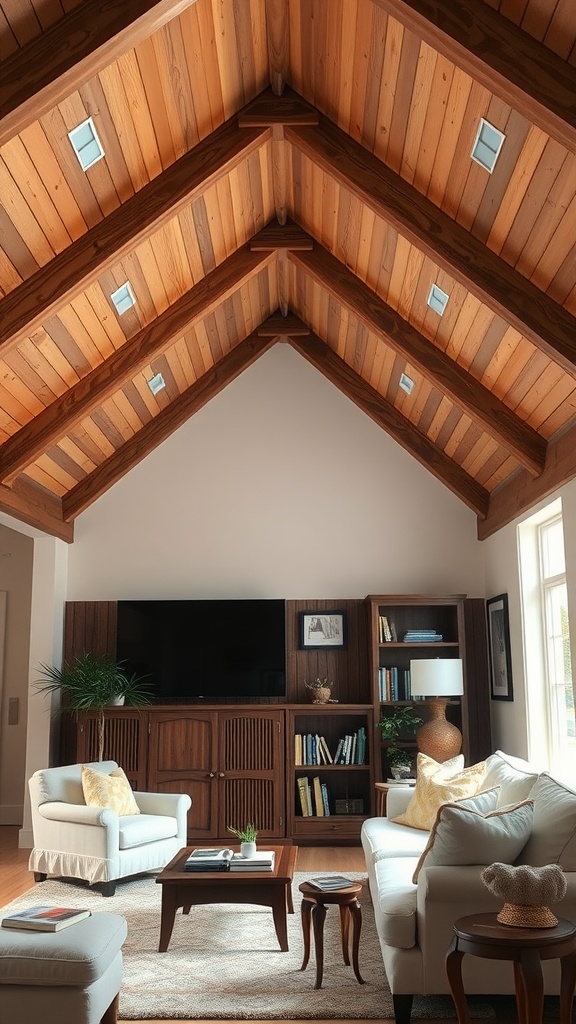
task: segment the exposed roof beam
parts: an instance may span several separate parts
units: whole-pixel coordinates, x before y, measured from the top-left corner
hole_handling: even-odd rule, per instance
[[[442,351],[424,337],[332,255],[316,243],[312,252],[291,252],[287,258],[325,288],[363,323],[415,366],[432,385],[442,391],[510,452],[533,474],[543,471],[546,443],[538,433],[520,420],[498,399]]]
[[[318,128],[285,127],[286,138],[361,200],[368,208],[391,224],[405,237],[468,289],[479,299],[571,374],[576,366],[576,318],[440,210],[436,206],[323,116]]]
[[[64,522],[62,515],[62,504],[61,500],[30,480],[20,479],[12,489],[0,484],[0,510],[33,527],[72,544],[74,537],[74,531],[73,524]]]
[[[68,247],[0,301],[0,322],[2,329],[0,344],[0,358],[4,358],[11,348],[34,331],[47,317],[86,288],[108,268],[122,259],[125,254],[175,216],[241,160],[247,157],[259,147],[268,136],[268,129],[239,130],[235,118],[231,118],[214,132]]]
[[[262,324],[257,328],[256,333],[261,337],[271,337],[282,338],[308,336],[311,332],[309,327],[302,322],[298,316],[289,313],[286,317],[278,313],[274,313]]]
[[[282,93],[288,77],[289,71],[290,28],[288,0],[265,0],[266,22],[266,28],[270,82],[273,93],[279,97]]]
[[[464,3],[456,3],[452,0],[372,0],[381,8],[430,45],[568,149],[576,152],[576,69],[481,0],[468,0]]]
[[[290,342],[294,348],[364,412],[369,416],[412,456],[479,516],[484,516],[488,508],[488,492],[440,450],[358,374],[325,343],[312,332],[305,338],[292,337]]]
[[[120,388],[179,336],[225,301],[243,283],[276,257],[273,252],[252,253],[246,245],[233,254],[108,358],[48,406],[0,447],[0,480],[10,482],[39,456]]]
[[[63,500],[64,519],[71,520],[75,518],[162,442],[221,391],[275,343],[275,338],[260,336],[257,330],[233,349],[114,454],[72,489]]]
[[[238,115],[238,123],[240,127],[248,128],[259,127],[270,127],[274,125],[288,125],[313,126],[319,123],[319,111],[292,89],[286,89],[281,97],[275,96],[270,88],[262,92],[243,109]]]
[[[109,0],[83,0],[83,2],[35,39],[0,64],[0,145],[4,144],[117,59],[178,15],[196,0]]]
[[[576,477],[576,425],[549,442],[544,472],[534,480],[523,470],[514,475],[508,482],[504,483],[491,493],[488,512],[485,522],[478,522],[478,539],[483,540],[492,535],[545,498]]]

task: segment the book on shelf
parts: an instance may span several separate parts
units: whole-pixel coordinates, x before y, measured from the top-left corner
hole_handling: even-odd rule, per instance
[[[314,796],[314,807],[316,816],[324,816],[324,808],[322,796],[320,777],[316,776],[312,780]]]
[[[341,760],[342,748],[344,743],[344,739],[340,738],[337,745],[333,763],[338,764],[342,763]]]
[[[271,871],[274,869],[275,857],[275,851],[263,851],[257,850],[256,854],[250,858],[242,857],[240,853],[234,853],[230,865],[230,872],[255,871]]]
[[[352,880],[344,876],[338,875],[332,875],[328,876],[320,876],[313,878],[307,880],[310,885],[319,890],[326,891],[347,888],[355,884]]]
[[[86,909],[79,909],[36,905],[3,918],[1,923],[2,927],[9,928],[50,932],[54,932],[75,924],[91,916],[91,911]]]
[[[294,753],[294,762],[297,766],[302,764],[302,735],[297,733],[296,733],[294,737],[295,748]]]
[[[328,745],[324,736],[321,736],[320,739],[321,746],[325,757],[325,763],[329,764],[333,764],[333,759],[329,749]]]
[[[233,851],[226,848],[199,848],[192,851],[185,861],[184,870],[188,872],[200,871],[224,871],[229,870],[231,861],[233,856]]]
[[[306,777],[300,777],[297,781],[299,796],[301,812],[303,816],[312,816],[311,806],[310,789],[308,781]]]
[[[321,790],[324,808],[324,812],[325,816],[329,816],[331,812],[330,811],[329,802],[328,791],[326,783],[322,782],[321,785]]]

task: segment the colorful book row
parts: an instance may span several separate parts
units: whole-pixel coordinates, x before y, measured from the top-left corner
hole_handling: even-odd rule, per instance
[[[313,816],[330,816],[330,811],[327,786],[317,776],[310,780],[305,777],[298,778],[297,783],[301,813],[304,817]]]

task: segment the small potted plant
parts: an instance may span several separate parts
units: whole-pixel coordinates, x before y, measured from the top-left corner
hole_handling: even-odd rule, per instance
[[[331,692],[333,684],[326,678],[322,679],[319,677],[310,682],[305,682],[304,684],[307,689],[311,691],[312,703],[319,704],[327,703],[331,701]]]
[[[383,740],[396,741],[403,738],[408,739],[413,738],[422,719],[415,711],[412,705],[397,705],[391,714],[384,716],[378,724]],[[410,749],[404,749],[390,745],[386,752],[392,776],[396,779],[409,778],[411,774],[413,755]]]
[[[240,853],[242,857],[250,858],[256,855],[256,843],[257,831],[253,823],[248,822],[244,828],[237,829],[228,825],[227,831],[234,835],[240,842]]]

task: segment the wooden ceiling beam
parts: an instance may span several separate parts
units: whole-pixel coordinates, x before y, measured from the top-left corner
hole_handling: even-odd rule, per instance
[[[290,51],[290,24],[288,0],[265,0],[266,28],[268,55],[268,61],[271,89],[276,96],[281,96],[289,75]]]
[[[71,489],[63,500],[63,512],[65,520],[72,520],[88,507],[110,487],[120,479],[200,409],[218,394],[276,342],[273,338],[260,336],[256,330],[235,347],[116,452],[83,480]]]
[[[572,480],[576,477],[576,426],[572,426],[557,437],[549,442],[544,471],[538,478],[534,479],[522,469],[508,481],[502,484],[491,493],[487,516],[483,522],[478,521],[478,539],[482,541],[515,520],[519,516]]]
[[[564,369],[573,375],[576,365],[576,318],[444,213],[424,196],[323,116],[317,129],[286,127],[285,133],[288,140],[347,189],[378,216],[390,223],[395,229],[477,297],[481,301]]]
[[[412,456],[479,516],[487,515],[489,493],[439,449],[345,362],[333,349],[311,331],[307,338],[292,337],[289,341],[293,348],[318,370],[348,398],[384,430]]]
[[[246,245],[224,261],[158,317],[145,327],[101,364],[65,392],[0,446],[0,480],[10,483],[43,452],[47,450],[79,422],[118,390],[175,339],[211,312],[242,284],[275,258],[275,254],[268,252],[252,253]]]
[[[257,150],[269,135],[268,129],[239,129],[233,117],[105,218],[79,238],[0,301],[0,322],[2,326],[2,339],[0,343],[0,358],[4,358],[15,345],[33,332],[44,320],[96,280],[105,270],[118,262],[137,245],[175,216],[234,166]]]
[[[501,401],[405,320],[323,247],[316,243],[312,252],[289,252],[288,259],[313,278],[366,326],[382,338],[385,343],[404,356],[431,383],[471,416],[492,437],[496,439],[533,474],[539,474],[544,467],[546,442],[537,432],[519,419]]]
[[[4,144],[120,57],[180,14],[197,0],[86,0],[0,64],[0,145]]]
[[[262,324],[255,330],[259,337],[270,337],[285,338],[291,336],[306,336],[310,334],[310,328],[301,321],[300,318],[290,313],[285,317],[279,312],[273,314]]]
[[[576,153],[576,69],[482,0],[468,0],[464,3],[456,3],[452,0],[372,0],[375,4],[497,96],[571,151]]]
[[[281,97],[275,95],[271,88],[262,92],[243,109],[238,115],[238,125],[243,128],[270,127],[274,125],[313,126],[318,124],[319,118],[319,111],[291,89],[285,89]]]
[[[74,539],[74,525],[64,521],[62,513],[62,500],[30,480],[20,479],[12,489],[0,483],[0,510],[18,520],[68,543],[72,543]]]

